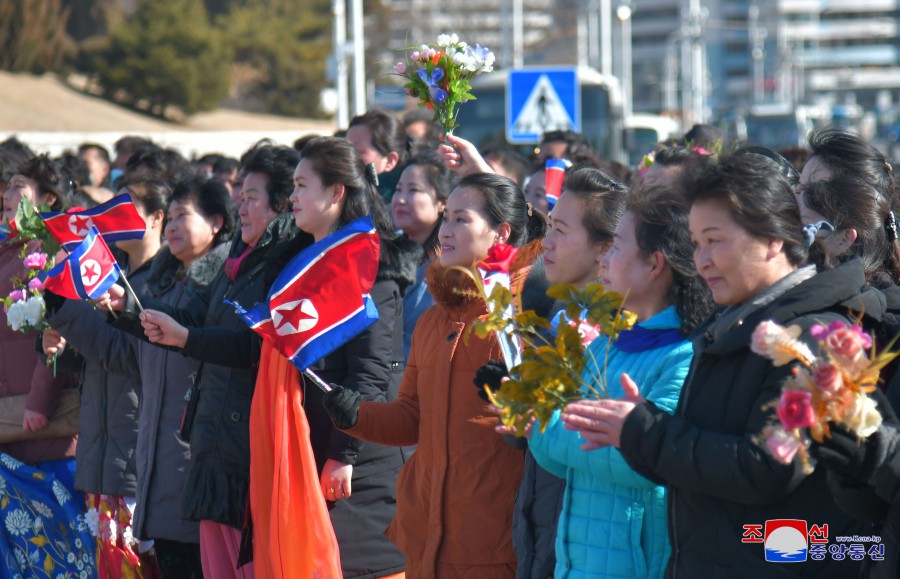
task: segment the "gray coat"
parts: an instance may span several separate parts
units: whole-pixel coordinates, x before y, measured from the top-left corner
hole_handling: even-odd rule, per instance
[[[96,356],[86,355],[79,345],[84,345],[107,330],[106,315],[99,312],[87,301],[64,300],[54,314],[48,316],[48,323],[61,334],[83,355],[84,361],[80,411],[79,440],[76,451],[75,487],[82,492],[129,497],[135,497],[137,483],[134,452],[138,434],[138,418],[141,383],[138,375],[130,371],[121,373],[107,372]],[[150,272],[152,260],[130,275],[129,280],[134,287],[143,289]]]
[[[113,334],[95,342],[107,342],[102,358],[106,367],[113,372],[138,368],[144,385],[136,453],[138,478],[137,505],[133,521],[134,535],[141,539],[162,539],[193,543],[199,542],[199,523],[182,519],[179,512],[182,491],[191,456],[189,444],[177,435],[185,406],[184,396],[190,384],[190,375],[198,369],[200,363],[168,348],[162,348],[109,327],[107,331]],[[195,293],[209,284],[221,270],[228,252],[228,244],[223,244],[191,264],[185,275],[179,275],[180,264],[165,247],[157,257],[147,282],[146,295],[151,295],[159,302],[175,308],[184,307]]]

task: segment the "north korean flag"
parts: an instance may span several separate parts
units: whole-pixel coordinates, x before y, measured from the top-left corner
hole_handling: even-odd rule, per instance
[[[91,227],[80,244],[75,247],[67,258],[50,270],[44,284],[45,288],[61,296],[71,299],[97,299],[107,291],[116,281],[120,274],[120,269],[111,251],[100,235],[96,227]]]
[[[564,159],[547,159],[545,163],[545,192],[548,203],[548,207],[551,211],[561,194],[566,169],[572,164]]]
[[[377,309],[369,294],[376,278],[379,262],[380,242],[370,216],[358,219],[305,249],[292,259],[279,275],[269,293],[267,300],[248,311],[233,303],[239,315],[258,333],[297,367],[303,370],[355,337],[378,319]]]
[[[130,239],[142,239],[146,229],[146,224],[137,211],[129,195],[121,194],[102,204],[88,210],[57,213],[52,212],[39,214],[47,227],[63,248],[70,252],[79,244],[92,227],[96,227],[103,239],[108,243]]]

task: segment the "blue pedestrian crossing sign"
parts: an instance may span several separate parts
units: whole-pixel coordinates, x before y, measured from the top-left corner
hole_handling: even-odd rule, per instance
[[[568,130],[579,132],[581,122],[580,93],[576,68],[524,68],[509,71],[506,94],[506,131],[507,141],[513,144],[535,144],[540,142],[542,136],[545,132],[557,130]]]

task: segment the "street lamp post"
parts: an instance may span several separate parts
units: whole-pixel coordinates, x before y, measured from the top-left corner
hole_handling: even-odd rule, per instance
[[[622,66],[623,104],[623,113],[626,119],[632,115],[633,101],[632,68],[632,44],[631,19],[633,12],[631,0],[625,0],[616,8],[616,14],[621,24],[621,48]]]

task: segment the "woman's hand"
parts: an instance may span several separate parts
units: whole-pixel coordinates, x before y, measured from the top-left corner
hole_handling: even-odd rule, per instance
[[[49,422],[47,415],[26,409],[25,409],[23,421],[23,429],[27,432],[36,432],[46,427]]]
[[[61,354],[66,344],[65,338],[55,330],[51,329],[45,329],[42,335],[42,348],[45,355],[49,356],[57,354]]]
[[[94,301],[95,304],[98,309],[106,311],[124,311],[126,305],[125,290],[122,286],[117,285],[113,285],[107,292]]]
[[[471,142],[451,135],[446,135],[441,138],[447,140],[450,144],[441,144],[438,148],[437,153],[443,160],[447,168],[461,176],[465,176],[478,173],[490,173],[494,172]]]
[[[182,348],[185,346],[189,332],[187,328],[181,325],[168,315],[158,311],[152,310],[144,310],[140,315],[141,324],[144,329],[145,334],[150,342],[172,347]]]
[[[622,374],[620,379],[626,398],[620,399],[582,400],[568,404],[561,416],[566,429],[578,431],[579,435],[587,441],[582,447],[583,450],[593,450],[609,446],[619,448],[621,434],[624,423],[633,408],[646,401],[640,394],[637,384],[626,374]]]
[[[327,459],[320,478],[320,483],[324,497],[328,501],[334,501],[351,497],[351,483],[353,466],[333,459]]]

